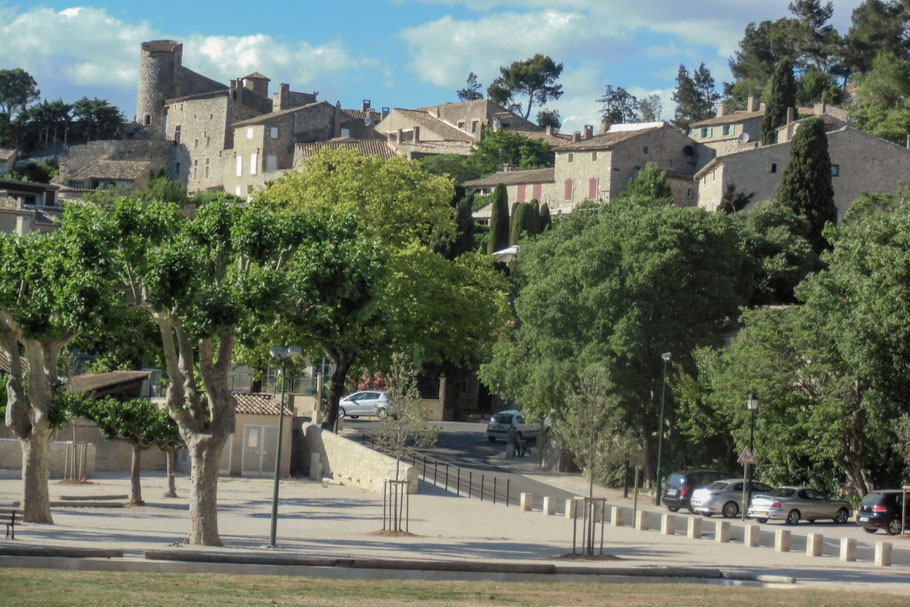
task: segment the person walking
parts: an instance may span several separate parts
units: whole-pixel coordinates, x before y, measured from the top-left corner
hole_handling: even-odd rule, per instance
[[[511,423],[507,432],[506,447],[506,458],[512,458],[516,456],[516,452],[518,437],[516,428],[513,422]]]

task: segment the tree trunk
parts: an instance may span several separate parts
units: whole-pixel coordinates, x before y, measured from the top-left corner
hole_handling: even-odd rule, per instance
[[[175,449],[166,450],[167,462],[168,491],[164,493],[163,497],[169,497],[174,498],[178,497],[176,491],[175,468]]]
[[[142,499],[141,492],[140,471],[141,473],[141,454],[143,447],[138,443],[132,443],[131,474],[131,496],[129,504],[135,506],[141,506],[146,504]]]
[[[189,518],[190,522],[190,531],[185,543],[212,546],[222,545],[218,531],[217,513],[217,485],[221,452],[226,441],[226,437],[219,440],[209,435],[191,438],[187,443],[192,465]]]
[[[333,355],[333,359],[335,363],[335,368],[332,374],[329,389],[329,405],[327,418],[322,425],[322,429],[327,429],[334,432],[335,430],[339,413],[339,402],[343,394],[345,382],[349,370],[354,360],[354,356],[343,353],[340,355]]]
[[[52,437],[52,432],[48,423],[44,421],[33,426],[30,435],[26,438],[19,438],[22,451],[22,475],[23,485],[21,502],[23,513],[23,521],[29,523],[43,523],[54,524],[51,516],[48,483],[48,452]]]
[[[258,368],[253,371],[254,373],[251,381],[250,392],[253,393],[258,393],[262,392],[262,386],[263,382],[262,378],[266,369]]]

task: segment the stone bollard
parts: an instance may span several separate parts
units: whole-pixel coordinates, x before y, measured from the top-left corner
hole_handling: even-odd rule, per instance
[[[565,500],[565,517],[569,519],[575,519],[577,516],[578,500],[575,498],[569,498]]]
[[[553,515],[555,512],[555,498],[546,495],[543,499],[543,513],[547,516]]]
[[[687,520],[687,537],[691,539],[700,539],[702,535],[702,528],[703,522],[701,518],[695,517],[689,517]]]
[[[661,534],[666,535],[675,535],[676,521],[675,515],[663,513],[661,517]]]
[[[520,509],[523,511],[531,511],[533,506],[533,494],[529,493],[520,493]]]
[[[888,542],[876,542],[875,549],[874,564],[879,567],[884,567],[891,566],[892,562],[892,544]]]
[[[636,517],[634,527],[637,530],[648,530],[649,526],[648,513],[647,511],[640,510],[636,512]]]
[[[322,470],[321,455],[317,451],[310,454],[309,477],[310,480],[321,480],[322,476]]]
[[[814,557],[818,557],[822,556],[823,548],[823,535],[819,533],[809,533],[807,538],[806,551],[806,555]]]
[[[611,512],[611,522],[612,526],[616,527],[620,527],[624,525],[623,510],[618,506],[613,506]]]
[[[856,560],[856,540],[851,538],[841,538],[840,551],[840,561],[851,562]]]
[[[718,543],[728,543],[730,540],[730,521],[715,521],[715,541]]]
[[[747,524],[744,529],[744,544],[748,547],[758,547],[760,543],[760,529],[759,525],[753,524]]]
[[[784,529],[778,529],[775,533],[775,552],[789,552],[791,544],[791,534],[790,530]]]

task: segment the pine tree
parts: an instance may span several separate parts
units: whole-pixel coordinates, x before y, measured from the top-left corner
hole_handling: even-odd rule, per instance
[[[488,245],[488,253],[493,253],[507,247],[509,242],[510,230],[508,196],[507,191],[504,185],[499,184],[493,189],[492,200],[492,204]]]
[[[771,80],[770,95],[765,113],[761,123],[761,140],[763,145],[769,145],[777,142],[777,128],[786,123],[788,109],[796,107],[796,87],[793,74],[792,64],[788,61],[781,61],[776,67]]]
[[[836,221],[837,215],[831,178],[831,165],[828,149],[828,144],[823,121],[816,116],[802,121],[791,143],[789,162],[783,174],[778,191],[778,200],[787,205],[797,214],[807,219],[810,227],[808,238],[817,254],[830,246],[821,234],[826,223]]]

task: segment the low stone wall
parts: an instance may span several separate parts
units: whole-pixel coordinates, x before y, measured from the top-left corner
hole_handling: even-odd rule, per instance
[[[330,432],[324,431],[318,426],[313,424],[303,424],[304,462],[310,467],[313,454],[318,454],[322,465],[323,477],[329,478],[343,485],[358,487],[381,494],[385,480],[394,479],[396,464],[394,459],[362,445]],[[418,493],[418,475],[416,469],[402,461],[399,470],[399,480],[410,480],[409,493]]]
[[[0,439],[0,475],[7,478],[20,476],[22,467],[22,450],[18,439]],[[57,441],[51,444],[48,461],[50,466],[48,472],[50,478],[60,479],[64,478],[65,465],[72,465],[73,450],[72,443]],[[91,478],[95,476],[96,451],[94,444],[86,443],[84,448],[85,458],[85,463],[82,469],[82,477]],[[81,457],[83,447],[79,446]]]

